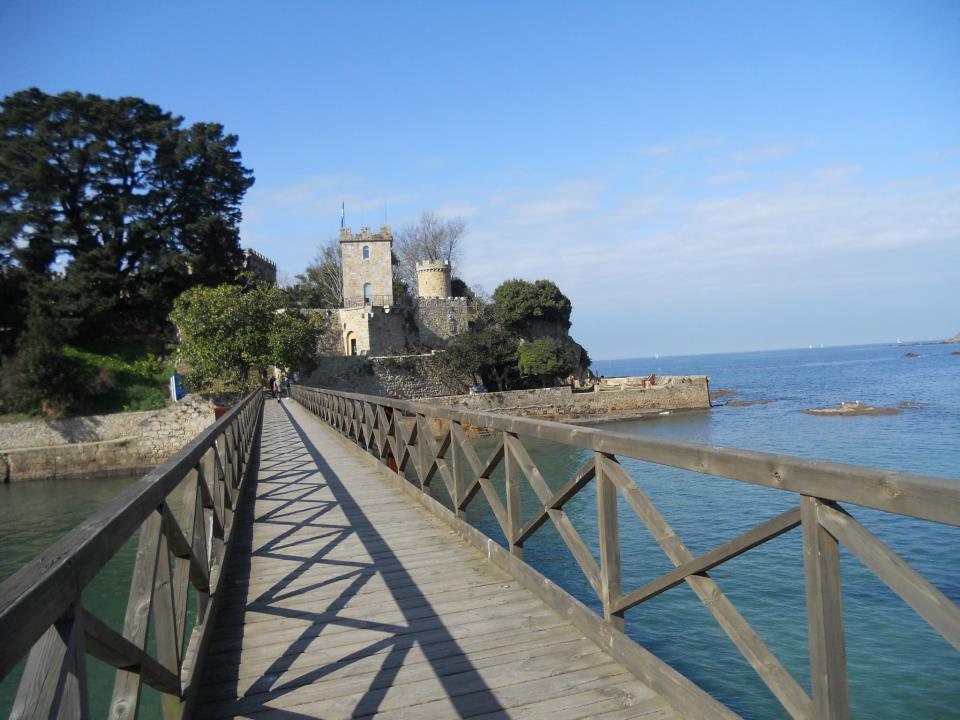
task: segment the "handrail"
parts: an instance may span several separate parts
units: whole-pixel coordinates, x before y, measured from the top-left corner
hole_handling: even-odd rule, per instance
[[[678,694],[675,680],[665,678],[662,667],[622,632],[624,612],[680,584],[687,583],[792,718],[848,718],[849,708],[841,599],[839,545],[843,544],[948,641],[960,651],[960,608],[856,520],[840,502],[960,527],[960,481],[768,453],[636,436],[560,423],[295,385],[292,397],[402,478],[410,466],[420,481],[416,497],[544,599],[651,685],[695,716],[729,715],[729,710],[712,699]],[[707,571],[797,527],[802,528],[812,690],[812,698],[760,638]],[[695,558],[617,458],[621,456],[787,491],[798,496],[798,505],[702,555]],[[556,588],[522,561],[524,542],[547,522],[552,522],[602,604],[602,618]],[[675,569],[632,591],[622,589],[617,500],[620,496],[631,507],[673,564]],[[546,440],[593,451],[593,457],[557,491],[552,491],[522,443],[523,438]],[[596,486],[599,564],[562,508],[591,482]],[[484,495],[507,541],[504,550],[466,523],[465,510],[479,493]],[[496,431],[498,441],[485,459],[480,459],[463,429],[466,424]],[[525,525],[520,515],[520,481],[524,476],[540,503]],[[453,512],[429,498],[429,484],[439,475],[453,502]],[[503,464],[506,503],[491,482],[492,472]],[[435,436],[428,420],[443,420],[439,438]]]
[[[232,536],[234,510],[243,488],[263,404],[262,390],[253,391],[185,447],[124,491],[0,585],[0,678],[5,677],[29,650],[29,655],[10,717],[58,716],[62,709],[85,718],[89,713],[83,654],[89,653],[118,669],[110,714],[113,719],[137,717],[141,680],[161,691],[165,720],[188,715],[194,699],[191,692],[210,635],[224,563]],[[114,631],[81,604],[81,592],[139,528],[140,537],[122,635]],[[186,637],[188,596],[191,584],[197,592],[197,621],[190,637]],[[156,628],[157,658],[147,655],[147,631],[152,611]],[[181,484],[184,488],[182,512],[175,512],[166,500]]]

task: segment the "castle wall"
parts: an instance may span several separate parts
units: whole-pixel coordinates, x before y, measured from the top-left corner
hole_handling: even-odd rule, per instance
[[[393,302],[392,249],[392,235],[390,229],[384,226],[379,233],[373,235],[367,227],[355,235],[345,228],[340,233],[340,244],[343,278],[343,298],[345,307],[362,305],[364,296],[364,283],[370,283],[372,287],[373,304],[391,306]],[[363,247],[369,248],[369,258],[363,259]]]
[[[336,354],[341,355],[349,354],[348,338],[351,332],[357,338],[357,355],[386,355],[409,352],[418,346],[416,338],[417,328],[410,311],[399,308],[362,306],[358,307],[340,309],[334,322],[339,338]],[[332,345],[330,337],[325,341],[324,345]]]
[[[320,357],[318,367],[303,381],[304,385],[357,393],[415,399],[462,393],[470,383],[470,379],[448,379],[444,377],[438,358],[433,355],[408,355],[389,357]]]
[[[430,298],[421,296],[418,300],[414,315],[421,345],[428,348],[439,348],[444,347],[448,339],[467,330],[470,322],[473,318],[473,313],[466,298]]]
[[[277,266],[273,261],[260,253],[252,249],[243,249],[243,269],[254,274],[259,280],[276,285],[277,279]]]

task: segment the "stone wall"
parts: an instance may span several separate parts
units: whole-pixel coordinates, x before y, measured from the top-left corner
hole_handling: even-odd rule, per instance
[[[6,424],[0,426],[0,480],[16,481],[45,478],[58,478],[143,472],[176,452],[214,421],[213,402],[196,396],[188,396],[179,403],[157,411],[112,414]]]
[[[371,306],[339,310],[340,331],[343,338],[343,349],[340,353],[349,354],[349,346],[348,341],[352,334],[357,340],[356,349],[358,355],[388,355],[409,353],[417,347],[416,337],[417,329],[409,309]]]
[[[415,313],[416,326],[419,333],[419,341],[422,346],[429,348],[440,348],[446,346],[446,340],[467,330],[474,315],[466,298],[459,297],[453,298],[430,298],[420,297],[417,302]]]
[[[569,386],[539,389],[486,393],[427,399],[427,402],[476,411],[495,412],[514,415],[554,419],[574,419],[601,416],[618,416],[641,415],[649,412],[680,409],[705,409],[710,407],[708,378],[704,376],[666,376],[658,379],[656,385],[645,388],[598,392],[573,392]]]
[[[304,385],[348,392],[414,399],[462,393],[470,383],[467,379],[449,380],[442,376],[437,356],[432,355],[406,355],[389,357],[321,357],[317,368],[303,381]]]

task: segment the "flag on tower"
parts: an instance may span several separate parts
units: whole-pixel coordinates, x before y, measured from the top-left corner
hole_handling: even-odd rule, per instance
[[[340,228],[342,229],[344,228],[345,220],[345,208],[344,203],[342,200],[341,207],[341,221]]]

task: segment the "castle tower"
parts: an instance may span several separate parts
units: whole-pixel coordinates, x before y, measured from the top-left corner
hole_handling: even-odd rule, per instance
[[[378,233],[374,234],[366,227],[362,228],[358,234],[354,235],[349,228],[342,228],[339,236],[343,280],[342,287],[344,308],[356,307],[365,305],[389,307],[393,305],[392,233],[389,227],[383,226]]]
[[[448,260],[434,261],[418,262],[416,266],[418,285],[418,295],[422,298],[448,298],[452,296],[451,285],[451,268]]]

